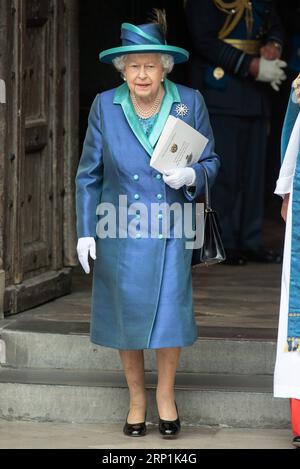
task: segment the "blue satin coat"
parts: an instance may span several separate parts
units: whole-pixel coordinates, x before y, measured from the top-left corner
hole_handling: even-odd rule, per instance
[[[203,164],[207,170],[210,182],[214,182],[219,166],[219,158],[214,152],[214,140],[205,103],[199,91],[165,80],[165,93],[158,118],[149,137],[145,136],[132,106],[127,83],[97,95],[92,103],[82,154],[76,176],[77,237],[93,236],[96,240],[96,258],[93,268],[91,331],[91,342],[101,345],[126,350],[153,348],[189,346],[197,339],[197,330],[193,308],[191,268],[192,250],[185,247],[186,236],[176,237],[150,237],[151,225],[148,230],[149,237],[98,237],[96,228],[99,217],[96,213],[98,202],[111,202],[116,208],[116,214],[120,213],[119,194],[127,195],[127,206],[141,201],[150,210],[151,203],[191,203],[194,211],[196,197],[204,192]],[[177,118],[176,106],[181,103],[187,105],[188,111],[182,119],[208,137],[209,142],[199,160],[193,167],[196,172],[196,187],[174,190],[165,184],[160,174],[149,165],[153,149],[170,113]],[[129,222],[133,216],[128,215]]]

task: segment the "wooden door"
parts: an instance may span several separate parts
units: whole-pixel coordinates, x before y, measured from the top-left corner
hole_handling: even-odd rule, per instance
[[[76,265],[75,246],[74,181],[78,158],[77,136],[78,132],[78,85],[77,74],[78,66],[77,33],[77,2],[73,0],[16,0],[7,2],[7,28],[8,36],[6,78],[8,99],[6,106],[6,122],[4,202],[3,263],[5,276],[4,313],[13,314],[69,292],[71,285],[71,266]]]

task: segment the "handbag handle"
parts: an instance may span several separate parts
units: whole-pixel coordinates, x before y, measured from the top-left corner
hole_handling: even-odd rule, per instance
[[[212,211],[211,204],[211,200],[210,189],[209,184],[207,171],[205,167],[203,166],[202,165],[202,169],[204,173],[205,187],[205,211]]]

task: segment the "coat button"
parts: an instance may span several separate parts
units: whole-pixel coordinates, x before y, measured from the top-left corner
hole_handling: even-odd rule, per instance
[[[133,177],[133,179],[137,181],[138,179],[139,181],[139,175],[137,174],[136,173]]]
[[[162,178],[161,174],[156,174],[155,178],[156,176],[156,179],[160,180]]]
[[[137,201],[140,197],[139,194],[135,194],[134,197]]]
[[[160,199],[158,200],[162,199],[162,194],[159,193],[156,195],[157,199]]]

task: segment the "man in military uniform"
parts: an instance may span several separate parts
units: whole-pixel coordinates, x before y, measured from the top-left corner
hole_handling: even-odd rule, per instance
[[[227,264],[243,265],[249,260],[264,262],[281,262],[281,256],[265,248],[262,237],[264,194],[264,174],[268,119],[270,114],[270,102],[273,90],[278,91],[282,82],[286,77],[284,70],[286,63],[280,60],[283,41],[283,31],[272,0],[236,0],[232,1],[218,0],[186,0],[186,18],[192,44],[191,73],[191,85],[201,91],[208,107],[216,142],[216,150],[221,157],[221,168],[212,193],[214,208],[219,212],[223,239],[227,254]]]
[[[276,0],[275,3],[277,6],[277,10],[279,15],[282,20],[282,24],[285,30],[288,35],[287,40],[285,46],[285,54],[287,58],[288,67],[291,72],[292,70],[292,76],[291,80],[292,82],[300,71],[300,0],[291,0],[287,2],[282,2],[282,0]],[[289,90],[290,92],[290,85]]]

